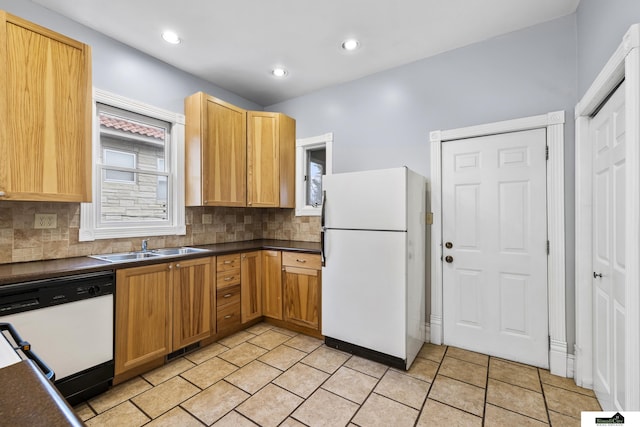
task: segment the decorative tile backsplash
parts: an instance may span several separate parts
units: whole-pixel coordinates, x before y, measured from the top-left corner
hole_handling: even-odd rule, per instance
[[[0,264],[6,263],[61,258],[137,250],[141,247],[141,238],[98,240],[91,242],[79,242],[80,204],[73,203],[9,202],[0,202]],[[223,207],[186,207],[186,234],[182,236],[149,236],[149,249],[171,247],[231,242],[263,238],[319,242],[320,236],[320,217],[296,217],[294,209],[227,208]],[[34,229],[35,213],[57,214],[57,227],[53,229]]]

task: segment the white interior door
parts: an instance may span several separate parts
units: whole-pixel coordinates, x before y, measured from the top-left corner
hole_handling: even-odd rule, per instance
[[[622,411],[625,407],[625,195],[625,96],[623,83],[592,120],[590,127],[590,138],[593,148],[593,263],[594,275],[593,279],[594,389],[603,409]]]
[[[443,343],[542,367],[548,367],[547,243],[546,194],[546,129],[536,129],[446,142],[442,144],[443,322]]]

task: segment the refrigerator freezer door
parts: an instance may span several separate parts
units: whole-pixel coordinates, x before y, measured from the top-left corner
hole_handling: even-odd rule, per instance
[[[403,359],[406,359],[406,259],[407,237],[405,232],[391,232],[330,229],[326,231],[325,238],[326,265],[322,270],[322,331],[323,335]]]
[[[325,215],[324,227],[338,229],[387,230],[403,231],[407,230],[407,168],[399,168],[327,175],[323,179],[323,189],[326,193],[323,207]]]

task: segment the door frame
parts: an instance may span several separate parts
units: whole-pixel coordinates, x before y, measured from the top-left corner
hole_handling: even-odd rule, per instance
[[[625,351],[626,377],[626,410],[640,411],[640,367],[637,363],[640,358],[640,290],[638,286],[640,279],[640,195],[638,190],[640,183],[640,120],[631,120],[640,116],[640,24],[634,24],[629,28],[618,47],[575,108],[576,134],[575,158],[576,182],[575,202],[576,246],[576,302],[576,365],[575,380],[578,385],[593,389],[593,310],[592,287],[593,283],[592,232],[593,221],[592,214],[592,149],[589,136],[590,119],[621,81],[625,79],[626,150],[625,196],[626,200],[625,218],[626,236],[625,246],[626,268],[625,289],[626,319],[625,330],[626,338]]]
[[[549,242],[549,251],[547,267],[549,332],[549,364],[551,373],[565,377],[574,368],[567,365],[573,360],[568,357],[566,333],[565,280],[564,168],[564,132],[565,114],[562,110],[541,115],[443,131],[434,131],[430,133],[431,156],[430,162],[432,187],[431,200],[433,215],[431,246],[431,291],[430,342],[441,345],[443,341],[443,285],[442,262],[442,144],[447,141],[543,128],[547,129],[547,144],[549,151],[546,174],[547,202],[547,234]]]

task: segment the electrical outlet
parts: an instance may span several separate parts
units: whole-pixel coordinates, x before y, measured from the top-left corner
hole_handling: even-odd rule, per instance
[[[35,220],[34,229],[52,229],[57,228],[57,214],[35,214]]]

